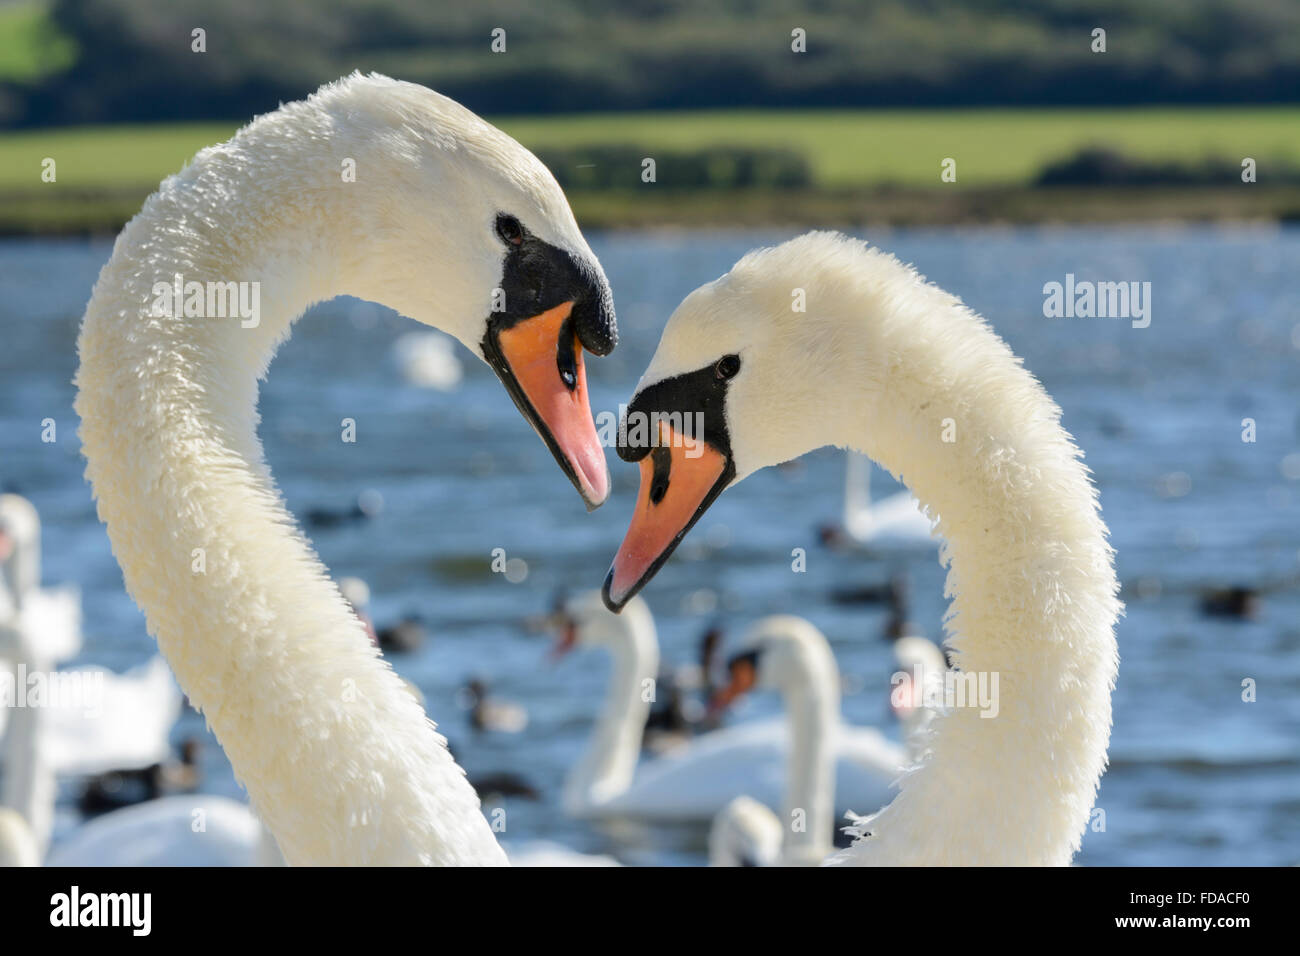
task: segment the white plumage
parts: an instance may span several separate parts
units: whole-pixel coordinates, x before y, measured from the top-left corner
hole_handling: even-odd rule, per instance
[[[865,456],[849,450],[846,454],[845,485],[843,508],[843,526],[849,536],[859,544],[872,550],[885,550],[938,547],[939,541],[932,535],[933,523],[921,510],[914,496],[908,491],[897,492],[880,499],[872,500],[870,492],[871,461]]]
[[[41,565],[41,530],[39,513],[32,503],[19,494],[0,494],[0,622],[40,635],[40,648],[42,660],[53,666],[74,658],[80,653],[82,645],[79,591],[73,586],[48,587],[43,584]],[[7,717],[0,707],[0,733]],[[8,662],[0,662],[0,668],[9,668]]]
[[[48,707],[41,718],[40,745],[53,772],[65,775],[92,775],[120,769],[140,768],[164,762],[171,756],[170,733],[181,713],[183,698],[163,657],[156,655],[148,661],[120,675],[100,667],[81,667],[69,673],[89,688],[95,688],[95,705],[89,709],[78,704]]]
[[[747,796],[733,798],[715,817],[709,831],[708,848],[709,865],[717,867],[734,867],[751,866],[764,867],[780,865],[782,845],[785,831],[780,821],[768,807]]]
[[[255,807],[292,864],[500,864],[506,862],[469,784],[417,702],[372,646],[306,539],[296,530],[270,477],[256,432],[258,381],[297,316],[313,303],[345,293],[376,301],[451,334],[479,354],[506,253],[494,224],[502,210],[519,218],[539,240],[576,258],[593,284],[605,282],[554,178],[526,149],[454,102],[425,88],[376,76],[354,75],[255,120],[227,143],[201,151],[184,171],[166,180],[119,237],[87,307],[79,339],[78,411],[88,476],[129,589],[191,702],[204,713]],[[187,282],[258,282],[261,311],[255,320],[171,318],[150,308],[154,288],[180,273]],[[355,181],[340,175],[347,160],[355,163]]]
[[[148,867],[155,866],[244,867],[274,864],[276,853],[274,844],[246,805],[224,798],[207,795],[181,795],[152,800],[107,814],[85,823],[53,847],[46,860],[46,866],[91,867]]]
[[[958,707],[933,719],[926,760],[902,778],[898,797],[863,826],[870,835],[834,859],[841,864],[1067,864],[1080,845],[1106,759],[1117,658],[1114,627],[1120,608],[1111,552],[1088,473],[1050,397],[981,318],[893,258],[840,235],[815,233],[745,256],[729,273],[691,293],[672,315],[638,392],[671,377],[709,368],[729,354],[738,356],[738,371],[726,386],[725,415],[736,482],[760,468],[795,458],[824,445],[856,448],[902,479],[938,522],[951,599],[947,643],[961,672],[998,680],[997,716],[988,720],[977,707]],[[790,289],[805,290],[807,313],[790,310]]]
[[[827,746],[835,761],[834,803],[861,812],[884,805],[890,795],[890,784],[907,764],[906,751],[873,728],[852,727],[839,722],[838,673],[831,668],[799,689],[820,707],[831,709],[834,718],[792,736],[790,715],[740,723],[701,735],[663,756],[640,763],[643,733],[650,702],[643,691],[657,674],[659,653],[652,615],[644,601],[634,597],[618,616],[609,612],[595,592],[569,602],[580,642],[606,650],[614,660],[604,706],[594,726],[588,749],[565,781],[565,807],[573,815],[588,817],[616,816],[665,821],[708,821],[734,798],[745,795],[776,809],[782,806],[788,778],[787,765],[816,746]]]
[[[41,852],[26,820],[17,810],[7,807],[0,807],[0,868],[13,867],[34,867],[40,865]]]

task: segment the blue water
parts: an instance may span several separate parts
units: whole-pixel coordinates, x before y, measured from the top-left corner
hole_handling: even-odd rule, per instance
[[[869,236],[986,315],[1053,394],[1097,477],[1129,609],[1117,632],[1122,656],[1109,769],[1098,797],[1107,827],[1084,838],[1081,864],[1300,864],[1300,462],[1300,434],[1300,230],[1191,228],[901,231]],[[342,299],[311,311],[275,360],[262,394],[262,440],[291,509],[348,508],[360,489],[377,488],[387,504],[377,520],[313,533],[319,552],[334,572],[367,579],[379,623],[415,610],[433,632],[423,651],[392,662],[426,693],[429,708],[470,772],[518,770],[543,791],[541,802],[507,802],[508,839],[549,838],[637,863],[702,863],[703,831],[592,826],[568,820],[557,805],[561,780],[583,746],[603,689],[608,663],[595,653],[547,664],[548,640],[524,625],[547,608],[557,589],[597,588],[625,527],[637,473],[611,455],[616,497],[591,516],[485,366],[464,354],[467,379],[453,394],[405,386],[395,371],[389,347],[414,324],[371,304]],[[709,622],[723,620],[733,641],[747,621],[771,612],[803,613],[829,635],[845,678],[844,710],[853,722],[885,724],[891,659],[880,607],[833,605],[830,590],[909,573],[914,621],[932,636],[941,633],[942,573],[933,554],[879,559],[833,553],[819,546],[814,529],[838,511],[843,458],[822,450],[792,468],[762,472],[723,496],[647,591],[668,661],[693,659],[696,637]],[[141,615],[127,596],[83,479],[72,410],[76,328],[95,276],[111,250],[107,241],[0,242],[0,486],[27,494],[43,512],[45,580],[79,584],[84,598],[85,660],[125,669],[153,653]],[[742,252],[787,233],[686,233],[592,235],[615,291],[622,336],[614,356],[589,363],[595,409],[615,409],[639,377],[670,309],[692,288],[723,273]],[[1146,330],[1112,319],[1044,319],[1042,285],[1066,276],[1152,282],[1153,320]],[[475,735],[458,701],[458,688],[474,674],[529,710],[532,723],[519,735]],[[1254,621],[1204,618],[1198,610],[1198,589],[1235,583],[1261,588],[1263,613]],[[187,711],[174,736],[205,735],[205,790],[238,796],[231,770],[197,714]],[[528,576],[518,584],[488,570],[494,547],[527,562]],[[774,712],[777,701],[759,696],[732,719]],[[807,573],[789,571],[793,547],[808,548]],[[358,443],[338,440],[343,417],[357,419]],[[1243,417],[1256,420],[1257,442],[1241,442]],[[58,423],[55,444],[39,440],[45,417]],[[77,822],[64,787],[59,826]],[[1244,678],[1257,681],[1257,702],[1240,700]],[[877,472],[874,493],[893,489]]]

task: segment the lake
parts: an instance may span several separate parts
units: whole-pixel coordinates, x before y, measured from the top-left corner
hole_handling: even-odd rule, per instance
[[[1081,865],[1298,864],[1300,853],[1300,229],[1200,227],[1174,228],[894,231],[867,235],[984,314],[1054,396],[1097,479],[1128,607],[1118,629],[1121,660],[1110,761],[1097,802],[1106,828],[1085,835]],[[277,357],[261,394],[262,436],[273,471],[294,513],[349,508],[365,488],[381,492],[385,508],[376,519],[311,532],[333,573],[368,580],[378,624],[418,612],[431,633],[422,651],[391,660],[426,696],[429,710],[471,774],[516,770],[541,790],[542,800],[507,802],[507,840],[551,839],[639,864],[701,864],[705,834],[700,828],[603,826],[568,820],[558,805],[562,779],[583,748],[604,690],[609,662],[595,651],[549,663],[549,639],[524,625],[548,609],[556,591],[598,588],[627,523],[638,471],[610,453],[614,498],[591,516],[485,365],[460,350],[465,380],[451,393],[415,388],[397,375],[392,344],[415,324],[369,303],[342,299],[311,310]],[[758,473],[722,497],[644,594],[656,615],[666,662],[692,661],[701,630],[720,621],[733,644],[747,623],[767,613],[798,613],[815,622],[830,639],[843,675],[845,715],[855,723],[891,726],[886,692],[893,667],[882,607],[837,605],[831,592],[907,572],[914,620],[931,638],[941,634],[943,573],[932,551],[906,556],[843,555],[822,547],[815,529],[839,514],[844,456],[825,449],[791,467]],[[45,581],[81,587],[87,661],[122,669],[146,661],[155,649],[124,586],[82,475],[72,403],[76,331],[93,282],[112,249],[108,241],[0,241],[0,488],[27,494],[43,513]],[[719,275],[752,246],[788,239],[787,232],[592,234],[616,295],[622,343],[612,357],[588,362],[594,411],[615,410],[630,394],[674,305],[692,288]],[[1150,283],[1148,328],[1118,319],[1044,316],[1044,284],[1079,280]],[[458,689],[474,675],[529,711],[530,725],[520,734],[475,734]],[[239,797],[230,767],[198,715],[188,710],[173,737],[203,736],[204,790]],[[1203,616],[1201,592],[1236,585],[1259,589],[1262,612],[1253,620]],[[743,704],[732,721],[778,712],[778,700],[764,694]],[[492,574],[491,553],[498,548],[527,564],[526,574]],[[76,823],[71,786],[64,784],[58,821],[61,832]],[[340,442],[340,420],[357,421],[357,443]],[[791,550],[807,549],[807,572],[791,573]],[[43,419],[55,419],[57,441],[41,442]],[[887,475],[876,472],[874,494],[896,489]],[[1243,442],[1244,419],[1253,420],[1256,441]],[[1247,679],[1255,681],[1256,701],[1242,701]]]

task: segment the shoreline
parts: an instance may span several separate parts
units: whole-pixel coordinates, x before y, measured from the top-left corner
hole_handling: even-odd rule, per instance
[[[577,220],[587,229],[813,227],[1074,224],[1106,224],[1172,222],[1279,223],[1300,222],[1300,186],[1237,185],[1222,187],[1035,187],[1026,186],[909,188],[884,186],[865,189],[816,189],[785,191],[647,191],[571,192],[569,198]],[[150,191],[137,189],[44,191],[0,191],[0,236],[11,238],[113,236],[137,213]]]

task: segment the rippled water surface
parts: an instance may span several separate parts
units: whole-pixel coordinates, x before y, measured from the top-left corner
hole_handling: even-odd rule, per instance
[[[1097,477],[1129,609],[1118,630],[1122,658],[1109,769],[1099,793],[1107,827],[1084,838],[1081,864],[1300,864],[1300,455],[1300,231],[1204,229],[896,232],[870,236],[985,315],[1053,394]],[[542,800],[507,803],[510,839],[548,838],[636,863],[702,863],[705,833],[691,828],[595,827],[567,819],[557,804],[563,776],[582,750],[607,677],[608,662],[593,652],[550,665],[547,639],[522,625],[546,610],[557,589],[597,588],[625,527],[637,471],[612,458],[616,497],[590,516],[486,367],[462,352],[465,382],[449,394],[411,387],[396,373],[391,346],[413,323],[370,304],[341,299],[311,311],[276,358],[261,396],[262,435],[270,462],[293,511],[348,508],[363,488],[381,491],[386,507],[376,520],[312,532],[330,569],[369,581],[379,623],[418,611],[433,634],[421,652],[392,661],[427,694],[428,706],[470,773],[517,770],[542,790]],[[882,607],[835,605],[831,591],[908,572],[915,621],[931,636],[941,633],[942,572],[933,553],[904,558],[837,554],[820,546],[814,529],[836,516],[843,478],[843,456],[824,449],[792,468],[762,472],[724,495],[647,591],[668,662],[694,659],[696,637],[711,621],[722,621],[734,641],[746,622],[773,611],[801,613],[826,631],[845,680],[844,711],[853,722],[888,725],[887,682],[892,669]],[[122,580],[83,480],[72,407],[76,327],[108,242],[8,242],[0,246],[0,486],[29,495],[43,512],[45,580],[77,583],[84,594],[84,660],[121,669],[145,660],[154,649]],[[743,252],[784,233],[593,235],[616,295],[623,341],[614,356],[589,363],[595,408],[612,409],[630,393],[672,308],[691,288],[720,274]],[[1042,286],[1069,273],[1086,279],[1151,281],[1153,321],[1147,330],[1109,319],[1044,319]],[[518,735],[474,734],[457,690],[472,675],[529,709],[530,725]],[[1262,589],[1262,612],[1256,620],[1206,618],[1199,611],[1200,590],[1239,584]],[[238,787],[216,742],[207,737],[205,789],[237,797]],[[494,547],[528,564],[518,584],[488,570]],[[733,716],[740,721],[778,710],[777,700],[759,696]],[[188,711],[174,735],[206,734],[201,717]],[[357,444],[338,440],[344,416],[357,420]],[[809,550],[806,574],[789,570],[794,547]],[[44,418],[57,421],[57,443],[39,441]],[[1255,419],[1258,441],[1241,442],[1243,418]],[[1244,678],[1257,681],[1257,702],[1241,702]],[[59,826],[76,822],[65,786]],[[893,484],[877,472],[877,495]]]

